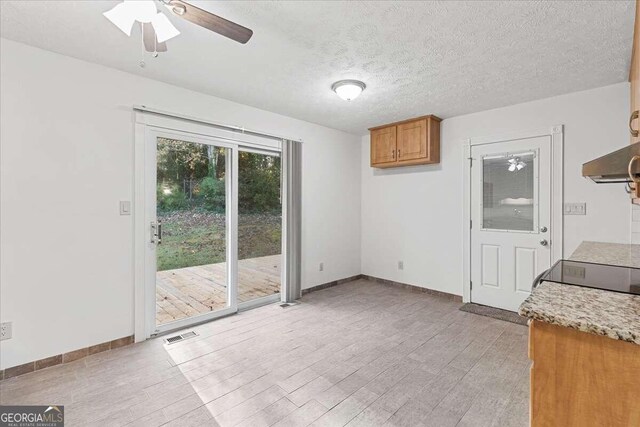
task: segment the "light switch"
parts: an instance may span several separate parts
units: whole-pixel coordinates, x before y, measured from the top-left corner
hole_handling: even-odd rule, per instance
[[[567,215],[586,215],[586,203],[565,203],[564,206],[564,214]]]
[[[131,215],[131,202],[129,201],[120,201],[120,215]]]

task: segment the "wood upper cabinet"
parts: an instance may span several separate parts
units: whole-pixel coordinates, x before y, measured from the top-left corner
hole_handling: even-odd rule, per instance
[[[629,124],[631,135],[631,143],[640,142],[640,133],[634,136],[634,131],[640,130],[640,118],[637,117],[640,110],[640,0],[636,0],[636,6],[634,32],[631,66],[629,80],[631,85],[630,102],[631,100]]]
[[[635,143],[640,142],[640,127],[640,118],[638,117],[640,110],[640,0],[636,0],[634,32],[630,73],[629,75],[630,87],[630,114],[629,119],[630,143]],[[632,203],[640,205],[640,188],[635,188],[638,184],[630,184],[633,189],[630,193]]]
[[[396,162],[397,141],[396,128],[395,126],[387,127],[371,131],[371,164],[383,164]]]
[[[371,167],[382,168],[425,164],[440,163],[440,119],[431,115],[376,127],[370,129],[371,145]]]

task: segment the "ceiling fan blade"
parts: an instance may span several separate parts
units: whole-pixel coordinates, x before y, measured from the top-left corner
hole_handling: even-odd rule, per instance
[[[143,30],[143,41],[146,52],[167,52],[167,47],[165,42],[161,43],[157,42],[156,34],[154,29],[152,25],[148,23],[142,24]]]
[[[240,43],[244,44],[254,35],[252,30],[230,21],[180,0],[171,0],[167,5],[170,10],[176,15],[205,28],[229,38]]]

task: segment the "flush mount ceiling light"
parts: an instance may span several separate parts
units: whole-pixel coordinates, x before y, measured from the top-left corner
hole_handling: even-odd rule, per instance
[[[358,97],[367,86],[362,82],[357,80],[341,80],[334,83],[331,88],[339,97],[346,101],[350,101]]]
[[[526,163],[522,161],[519,157],[514,157],[508,160],[508,170],[512,172],[523,169],[526,165]]]

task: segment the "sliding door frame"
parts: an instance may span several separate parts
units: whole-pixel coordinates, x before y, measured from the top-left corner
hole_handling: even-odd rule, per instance
[[[281,144],[265,143],[250,135],[240,135],[229,132],[224,132],[207,125],[177,118],[167,117],[141,112],[135,112],[134,181],[133,225],[134,243],[133,253],[134,291],[134,330],[135,342],[141,342],[155,335],[192,326],[236,313],[241,310],[279,301],[280,295],[285,293],[285,283],[281,278],[281,293],[238,304],[238,237],[237,233],[238,219],[238,159],[240,150],[264,154],[281,156]],[[226,228],[227,304],[226,308],[157,326],[155,319],[155,277],[156,271],[155,252],[150,250],[151,238],[149,207],[155,193],[155,181],[156,166],[155,145],[159,136],[225,148],[227,165],[225,178],[226,192]],[[285,246],[283,240],[281,257],[285,257]],[[154,169],[153,176],[149,176],[149,168]]]

